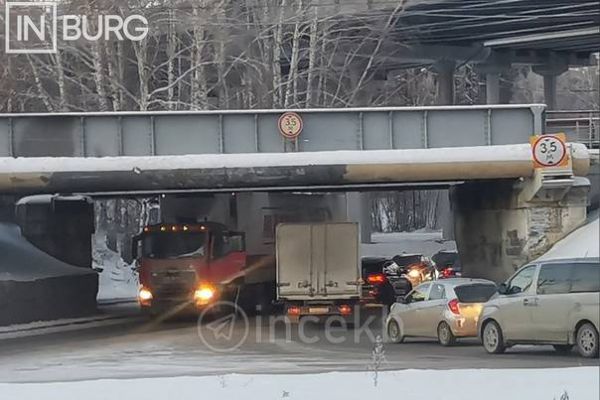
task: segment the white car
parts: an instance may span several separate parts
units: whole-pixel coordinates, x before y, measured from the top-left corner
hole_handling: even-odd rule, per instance
[[[599,355],[600,294],[600,259],[571,259],[569,260],[544,261],[527,265],[518,271],[505,283],[500,286],[498,295],[485,304],[480,320],[478,330],[485,349],[490,353],[502,353],[507,347],[517,344],[552,344],[558,352],[568,352],[575,345],[582,356],[591,358]]]
[[[446,346],[453,345],[459,337],[477,337],[477,322],[483,305],[498,289],[494,282],[482,279],[451,278],[437,281],[426,282],[418,286],[403,298],[398,298],[399,302],[392,305],[386,324],[388,337],[392,342],[400,343],[407,337],[413,336],[422,337],[437,337],[440,344]]]

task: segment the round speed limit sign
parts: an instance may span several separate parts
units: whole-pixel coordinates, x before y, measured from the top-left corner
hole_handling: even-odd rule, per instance
[[[535,138],[532,142],[532,148],[534,161],[537,167],[552,167],[563,166],[567,159],[567,149],[564,138],[564,135],[543,135]]]
[[[302,119],[299,114],[292,112],[286,112],[279,117],[278,125],[281,135],[287,139],[294,140],[299,136],[303,129],[303,123]]]

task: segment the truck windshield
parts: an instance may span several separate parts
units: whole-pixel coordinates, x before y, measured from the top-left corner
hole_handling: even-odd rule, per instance
[[[205,255],[206,233],[193,233],[160,233],[150,234],[144,237],[143,242],[143,256],[148,258],[155,259],[180,258],[189,257],[201,257]]]

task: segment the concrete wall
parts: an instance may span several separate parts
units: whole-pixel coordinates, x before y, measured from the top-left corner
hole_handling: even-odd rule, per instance
[[[59,260],[71,265],[86,268],[92,268],[92,235],[95,230],[93,204],[88,199],[76,197],[33,196],[33,197],[21,199],[16,206],[16,221],[20,227],[24,237],[41,250]]]
[[[499,282],[505,279],[521,266],[543,254],[556,242],[581,225],[586,219],[586,200],[587,188],[573,188],[562,201],[541,203],[524,203],[519,199],[520,189],[514,180],[493,182],[470,183],[454,187],[451,192],[455,223],[455,234],[465,276],[488,278]]]
[[[0,222],[15,222],[15,205],[17,198],[13,196],[0,196]]]

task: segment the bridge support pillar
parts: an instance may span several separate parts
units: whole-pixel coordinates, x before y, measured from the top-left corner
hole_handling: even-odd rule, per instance
[[[533,70],[535,73],[543,76],[544,84],[544,99],[548,109],[551,110],[556,109],[557,105],[556,103],[557,93],[557,77],[568,70],[568,66],[566,62],[556,59],[554,61],[546,65],[542,65],[534,67]]]
[[[485,98],[486,104],[497,104],[504,103],[501,94],[500,76],[511,67],[511,66],[495,57],[493,61],[477,65],[477,68],[480,73],[485,75]]]
[[[486,72],[486,104],[500,104],[500,73],[495,71],[493,72]]]
[[[452,189],[451,197],[455,219],[456,240],[465,276],[487,278],[498,282],[504,280],[519,267],[543,254],[556,242],[581,225],[586,219],[587,194],[589,189],[589,181],[584,178],[575,178],[575,183],[569,187],[538,190],[535,179],[523,181],[476,182],[463,184]]]
[[[361,243],[371,243],[372,231],[372,225],[370,208],[371,198],[369,193],[350,192],[346,194],[347,214],[348,221],[359,222]]]
[[[15,211],[16,197],[12,196],[0,196],[0,223],[15,223]]]
[[[437,104],[442,105],[453,105],[455,101],[454,79],[455,65],[455,61],[445,60],[441,60],[434,64],[433,68],[437,73]]]

